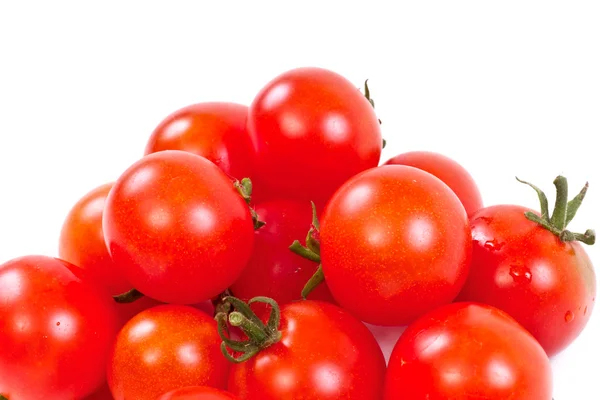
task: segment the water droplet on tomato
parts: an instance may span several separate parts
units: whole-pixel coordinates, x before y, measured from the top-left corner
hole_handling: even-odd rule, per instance
[[[568,324],[570,322],[574,319],[574,315],[573,312],[569,311],[567,311],[567,313],[565,315],[565,320]]]
[[[532,278],[532,274],[529,268],[519,264],[515,264],[510,266],[510,274],[515,282],[520,283],[529,283]]]
[[[494,238],[493,240],[489,240],[484,243],[484,248],[491,251],[499,251],[504,245],[504,243],[498,243]]]

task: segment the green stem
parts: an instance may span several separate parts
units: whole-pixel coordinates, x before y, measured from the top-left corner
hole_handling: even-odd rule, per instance
[[[586,183],[583,188],[572,200],[568,202],[567,207],[566,227],[571,222],[582,203],[585,197],[590,183]]]
[[[0,400],[8,400],[8,397],[4,396],[5,395],[0,395]]]
[[[320,255],[317,254],[311,250],[301,245],[299,241],[295,240],[289,248],[291,251],[307,259],[315,262],[320,263],[321,261]]]
[[[567,214],[568,194],[568,186],[566,178],[559,176],[555,179],[554,183],[557,193],[555,205],[552,215],[551,220],[551,224],[559,230],[561,231],[565,229],[566,225]]]
[[[261,327],[255,323],[251,321],[239,312],[235,311],[229,314],[229,324],[233,326],[238,327],[249,337],[251,341],[256,343],[256,344],[265,342],[269,334],[265,330],[264,323]]]
[[[306,299],[311,292],[325,280],[325,277],[323,272],[322,265],[319,265],[316,271],[304,287],[301,293],[303,299]]]
[[[123,293],[122,294],[113,296],[114,301],[121,304],[132,303],[144,297],[144,294],[140,292],[136,289],[132,289],[127,292]]]

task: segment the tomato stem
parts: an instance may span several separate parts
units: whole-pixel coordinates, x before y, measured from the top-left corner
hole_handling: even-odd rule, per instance
[[[132,303],[144,297],[144,294],[140,292],[136,289],[132,289],[127,292],[117,295],[113,296],[113,299],[118,303],[123,304],[128,303]]]
[[[364,95],[371,105],[374,110],[375,108],[375,103],[370,94],[370,90],[368,86],[368,79],[366,79],[364,83]],[[382,148],[386,148],[387,143],[385,139],[382,139]],[[379,124],[381,125],[381,121],[382,120],[378,119]]]
[[[307,259],[315,262],[320,263],[321,261],[320,255],[310,249],[306,247],[301,245],[301,243],[296,239],[289,248],[293,252],[298,255]]]
[[[263,220],[262,222],[255,210],[251,205],[251,201],[253,189],[253,186],[250,178],[244,178],[240,181],[236,180],[233,184],[235,188],[248,205],[252,218],[255,230],[258,230],[266,224]]]
[[[325,279],[321,263],[316,271],[306,284],[303,289],[301,293],[303,299],[306,299],[311,292],[319,285],[325,280]]]
[[[541,226],[559,237],[562,242],[579,241],[588,245],[593,245],[595,242],[595,231],[591,229],[586,230],[584,234],[578,233],[574,233],[566,229],[576,214],[584,199],[590,184],[586,182],[583,188],[572,200],[568,201],[568,183],[566,178],[562,176],[558,176],[553,182],[556,188],[556,200],[552,216],[549,215],[548,201],[547,197],[543,191],[534,185],[516,178],[520,182],[529,185],[537,192],[540,203],[541,211],[541,215],[529,211],[525,213],[525,217]]]
[[[0,394],[0,400],[7,400],[9,399],[5,396]]]

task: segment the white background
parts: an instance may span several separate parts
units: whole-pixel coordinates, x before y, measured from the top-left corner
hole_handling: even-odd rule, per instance
[[[515,175],[534,182],[553,194],[552,181],[557,174],[567,175],[574,193],[589,179],[591,190],[571,228],[581,231],[593,227],[600,230],[600,171],[596,159],[600,147],[593,141],[600,129],[600,2],[433,1],[348,4],[344,2],[311,1],[270,3],[253,0],[244,2],[114,2],[0,2],[0,259],[35,253],[56,255],[58,235],[64,217],[77,198],[97,185],[111,181],[142,154],[150,132],[169,112],[191,103],[212,100],[234,101],[248,104],[262,85],[282,71],[301,66],[319,66],[333,69],[360,85],[368,77],[388,144],[381,161],[403,151],[426,149],[441,152],[463,163],[479,184],[486,204],[513,203],[537,207],[535,192],[514,180]],[[584,334],[567,350],[554,359],[555,400],[599,400],[600,310],[596,310]],[[599,245],[588,249],[593,261],[600,266]]]

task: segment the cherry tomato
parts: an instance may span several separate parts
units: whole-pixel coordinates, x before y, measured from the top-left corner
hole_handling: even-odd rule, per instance
[[[103,231],[113,261],[121,267],[125,275],[134,287],[146,295],[162,302],[188,304],[198,303],[212,298],[230,286],[241,274],[252,252],[254,236],[254,226],[248,206],[227,177],[216,165],[202,157],[182,151],[162,151],[144,157],[128,169],[116,182],[107,199],[103,220]]]
[[[294,399],[313,400],[353,399],[370,400],[381,400],[385,370],[385,359],[375,339],[365,325],[340,308],[325,302],[307,300],[284,305],[281,310],[281,321],[280,325],[281,340],[262,351],[248,361],[233,365],[229,380],[228,390],[244,400],[290,400]]]
[[[459,292],[467,277],[471,254],[471,241],[467,215],[457,196],[441,180],[426,172],[412,167],[391,165],[375,168],[353,177],[339,189],[329,202],[321,220],[321,256],[324,275],[333,296],[340,305],[364,321],[375,325],[396,326],[405,325],[429,310],[452,301]]]
[[[463,300],[473,300],[493,305],[507,312],[532,333],[545,349],[549,356],[553,356],[568,346],[582,332],[592,313],[596,292],[596,276],[590,259],[581,245],[576,242],[562,242],[556,235],[526,218],[524,214],[531,209],[515,205],[498,205],[482,209],[471,217],[471,226],[474,250],[470,275],[459,298]]]
[[[409,399],[427,399],[432,400],[467,399],[504,400],[508,399],[531,400],[550,400],[552,396],[552,373],[549,359],[534,338],[513,319],[503,312],[490,306],[471,303],[456,303],[443,306],[423,316],[408,327],[395,346],[388,365],[384,400]]]
[[[272,298],[281,305],[292,301],[301,299],[301,293],[304,286],[317,269],[317,265],[313,262],[297,256],[288,249],[294,240],[304,238],[309,230],[312,214],[310,202],[286,200],[275,200],[259,204],[254,208],[262,220],[267,224],[255,232],[254,250],[249,262],[240,278],[232,285],[231,290],[235,296],[247,301],[256,296],[264,296]],[[333,301],[326,285],[321,285],[310,294],[309,298],[320,300]]]
[[[246,123],[248,115],[248,107],[240,104],[219,102],[209,102],[190,105],[174,112],[167,117],[156,127],[147,144],[145,152],[146,155],[163,150],[180,150],[190,152],[204,157],[213,162],[229,176],[240,180],[247,177],[252,177],[253,157],[253,151],[252,143],[246,129]]]
[[[174,390],[160,397],[158,400],[239,400],[239,398],[225,391],[203,386],[194,386]]]
[[[0,393],[10,399],[81,399],[97,390],[105,380],[105,369],[108,352],[118,330],[115,303],[107,292],[96,287],[82,270],[64,261],[44,256],[28,256],[12,260],[0,266],[0,357]]]
[[[85,400],[114,400],[114,399],[107,384],[105,384],[98,390],[91,395],[85,398]]]
[[[372,106],[355,85],[336,73],[320,68],[302,68],[289,71],[275,78],[262,89],[251,104],[248,119],[248,130],[253,141],[257,156],[256,178],[265,190],[274,197],[296,198],[321,202],[327,200],[342,183],[357,173],[378,165],[382,147],[382,140],[379,123]]]
[[[118,335],[109,358],[107,373],[108,383],[115,400],[155,400],[166,392],[186,386],[204,385],[219,388],[225,388],[229,371],[229,363],[220,351],[220,340],[215,322],[211,317],[193,307],[178,305],[161,305],[142,312],[129,321]]]
[[[469,215],[483,207],[483,202],[480,192],[476,183],[467,170],[454,160],[448,157],[438,153],[423,151],[415,151],[401,154],[387,161],[385,165],[403,165],[415,167],[430,173],[437,177],[450,187],[458,197]]]

